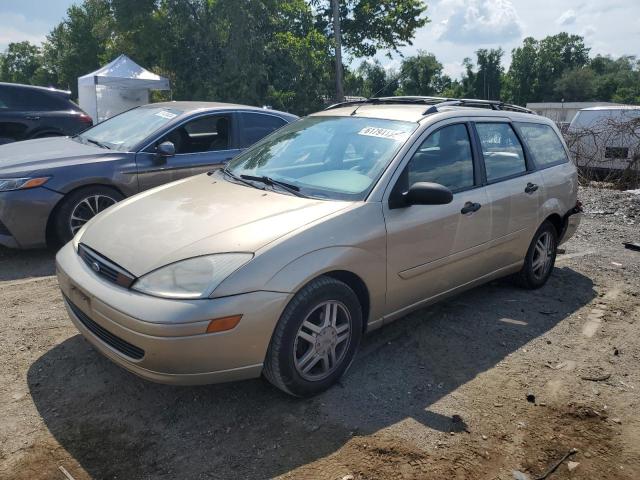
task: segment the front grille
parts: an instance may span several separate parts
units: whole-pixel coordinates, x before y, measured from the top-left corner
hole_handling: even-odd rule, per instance
[[[11,235],[11,233],[5,225],[0,221],[0,235],[12,236]]]
[[[135,281],[136,277],[104,257],[100,255],[84,245],[80,244],[78,248],[78,254],[93,271],[100,276],[109,281],[128,289]]]
[[[65,296],[65,299],[73,313],[85,327],[106,344],[112,347],[124,355],[136,360],[139,360],[143,358],[145,353],[144,350],[129,343],[105,329],[90,318]]]

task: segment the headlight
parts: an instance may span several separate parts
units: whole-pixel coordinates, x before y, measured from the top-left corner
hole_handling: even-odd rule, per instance
[[[174,263],[158,269],[145,275],[136,281],[132,287],[136,291],[147,294],[161,297],[179,299],[192,299],[208,297],[218,285],[232,273],[245,264],[254,256],[249,253],[225,253],[192,258]]]
[[[32,188],[38,187],[44,184],[48,181],[50,177],[38,177],[36,178],[27,177],[23,178],[6,178],[4,179],[0,178],[0,192],[6,191],[27,189]]]

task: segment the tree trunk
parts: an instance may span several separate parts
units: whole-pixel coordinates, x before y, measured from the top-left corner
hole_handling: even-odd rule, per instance
[[[333,21],[335,44],[335,62],[336,96],[336,101],[340,102],[344,101],[343,70],[342,60],[341,41],[340,11],[339,6],[339,0],[331,0],[333,12]]]

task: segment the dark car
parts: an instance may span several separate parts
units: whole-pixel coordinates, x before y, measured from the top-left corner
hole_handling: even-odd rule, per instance
[[[92,217],[126,197],[156,186],[221,167],[245,148],[298,117],[287,113],[240,105],[202,102],[167,102],[138,107],[111,118],[73,137],[37,139],[0,146],[0,245],[16,248],[31,248],[68,241]]]
[[[71,92],[49,88],[0,82],[0,144],[23,140],[47,137],[73,135],[86,129],[92,125],[92,118],[70,100]]]

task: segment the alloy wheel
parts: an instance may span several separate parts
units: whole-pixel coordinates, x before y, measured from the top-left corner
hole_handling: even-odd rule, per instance
[[[538,280],[542,279],[548,274],[553,262],[555,250],[555,246],[553,238],[549,232],[545,231],[540,236],[536,242],[532,260],[532,268],[533,276]]]
[[[327,377],[340,366],[348,350],[352,334],[352,323],[350,314],[345,305],[337,301],[325,301],[314,308],[307,316],[299,328],[295,339],[294,350],[294,361],[296,370],[303,379],[310,381],[318,381]]]
[[[71,213],[69,221],[69,225],[72,235],[75,235],[78,230],[93,217],[115,204],[117,200],[106,195],[96,194],[83,198],[80,202],[76,204]]]

